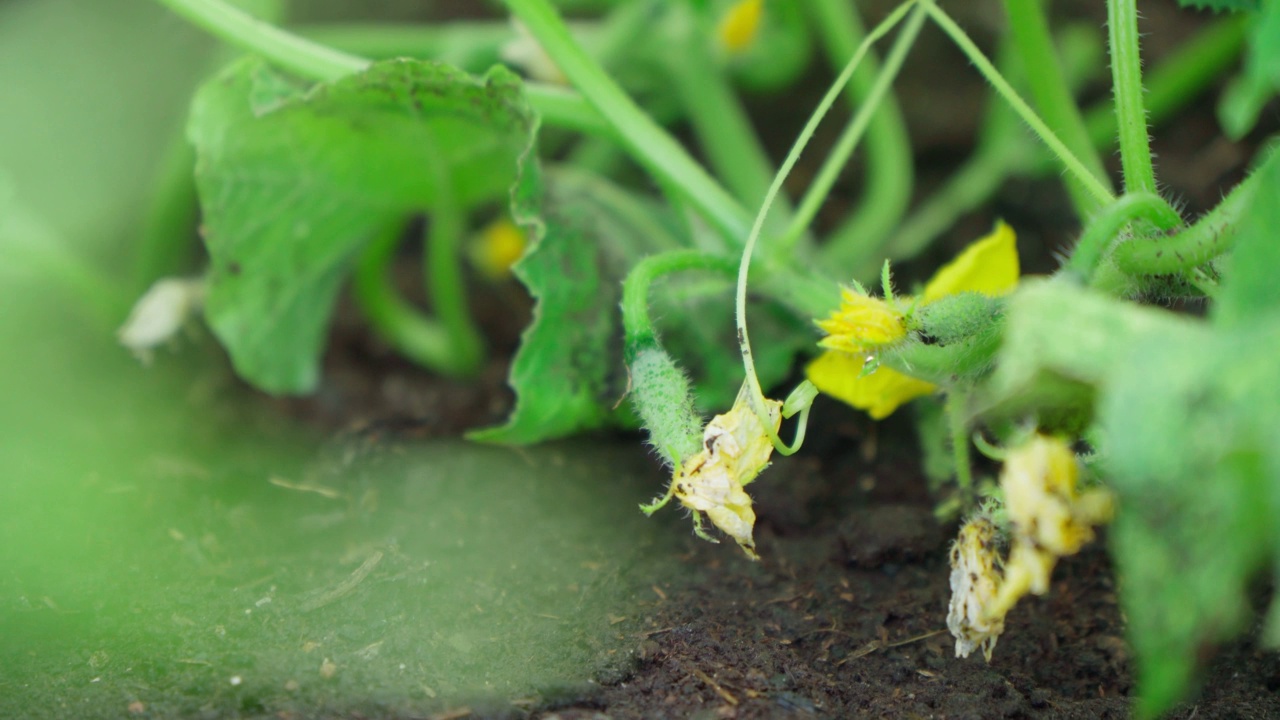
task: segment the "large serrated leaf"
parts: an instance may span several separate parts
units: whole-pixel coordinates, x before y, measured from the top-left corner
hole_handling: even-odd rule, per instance
[[[512,269],[535,300],[534,317],[522,338],[508,379],[517,396],[515,408],[505,425],[474,431],[467,436],[473,440],[507,444],[528,444],[605,426],[625,386],[617,374],[621,364],[620,310],[621,281],[627,267],[623,244],[608,241],[581,200],[551,192],[534,160],[525,164],[512,204],[512,216],[524,228],[531,245]]]
[[[399,60],[375,64],[364,72],[304,91],[254,60],[239,61],[202,88],[195,98],[188,133],[198,152],[197,180],[202,204],[204,237],[211,259],[206,317],[243,377],[268,392],[297,393],[312,390],[318,381],[318,362],[334,301],[355,257],[373,233],[446,202],[465,207],[501,196],[515,182],[517,159],[529,149],[535,124],[516,76],[498,67],[481,80],[439,63]]]

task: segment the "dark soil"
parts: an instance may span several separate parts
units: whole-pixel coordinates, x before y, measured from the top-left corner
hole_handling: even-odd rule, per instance
[[[531,714],[548,718],[758,718],[781,717],[964,718],[1127,718],[1135,680],[1105,540],[1060,563],[1049,595],[1024,599],[1011,614],[990,665],[977,656],[957,660],[944,623],[949,596],[947,554],[955,524],[939,525],[922,474],[908,411],[879,426],[831,402],[818,401],[808,446],[796,457],[780,460],[753,487],[761,563],[749,563],[732,544],[710,545],[689,535],[685,556],[692,581],[654,577],[647,629],[633,637],[635,661],[631,672],[602,680],[597,691]],[[474,385],[433,378],[395,358],[352,323],[341,324],[327,364],[325,389],[315,398],[285,404],[290,413],[322,426],[381,442],[388,434],[401,440],[449,433],[500,422],[512,403],[504,383],[506,360],[495,361]],[[1171,718],[1280,718],[1280,657],[1258,647],[1256,627],[1245,639],[1206,654],[1205,683]],[[1199,110],[1156,136],[1162,175],[1191,210],[1205,209],[1217,199],[1221,184],[1235,182],[1253,148],[1218,140],[1210,99]],[[1042,248],[1031,269],[1051,270],[1053,253],[1079,231],[1067,223],[1059,184],[1051,180],[1017,183],[1002,192],[997,205],[1023,209],[1023,244]],[[925,136],[933,153],[970,137],[981,103],[959,104],[972,110],[931,129],[919,98],[904,103],[913,116],[913,135]],[[483,318],[499,350],[511,351],[525,314],[498,309]],[[1175,4],[1167,1],[1143,9],[1182,38]],[[961,243],[990,226],[990,217],[966,219],[951,244]],[[655,465],[652,485],[658,490],[667,480]],[[981,92],[981,82],[969,82],[970,93]]]
[[[689,534],[682,560],[690,570],[681,578],[654,577],[644,630],[632,636],[634,661],[629,670],[601,679],[597,690],[536,711],[512,708],[513,715],[563,719],[610,718],[1108,718],[1127,718],[1135,680],[1114,578],[1103,540],[1059,564],[1049,595],[1024,599],[1011,613],[990,665],[977,656],[958,660],[944,622],[949,595],[947,553],[956,524],[939,524],[922,474],[908,412],[877,425],[831,402],[818,401],[807,446],[798,456],[778,460],[752,488],[758,514],[757,541],[763,561],[752,564],[729,542],[714,546]],[[1245,639],[1208,654],[1204,688],[1170,718],[1280,718],[1280,656],[1257,646],[1257,627]],[[427,403],[439,397],[453,420],[487,419],[507,401],[490,386],[440,385],[424,377],[398,378],[395,370],[382,382],[419,393],[407,402]],[[352,437],[381,446],[447,430],[439,418],[419,424],[402,416],[396,422],[358,422]],[[667,482],[663,470],[654,465],[654,489]],[[328,376],[341,382],[356,372],[336,369]]]

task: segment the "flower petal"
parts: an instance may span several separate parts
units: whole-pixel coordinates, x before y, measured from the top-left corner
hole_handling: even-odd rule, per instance
[[[917,397],[929,394],[936,390],[936,386],[883,366],[866,376],[861,376],[864,360],[861,356],[829,350],[821,355],[808,365],[806,372],[808,378],[822,392],[832,396],[856,408],[864,410],[874,419],[879,420],[889,416],[901,405]]]
[[[922,298],[925,303],[932,302],[944,296],[967,291],[997,296],[1007,293],[1016,286],[1020,272],[1015,233],[1010,226],[999,220],[991,233],[970,245],[959,255],[936,273],[926,286]]]
[[[818,344],[829,349],[858,354],[866,353],[870,349],[896,343],[905,337],[907,332],[902,313],[884,301],[845,289],[842,295],[841,306],[827,318],[815,322],[827,335]]]

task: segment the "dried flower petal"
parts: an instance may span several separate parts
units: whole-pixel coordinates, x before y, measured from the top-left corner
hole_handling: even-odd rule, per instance
[[[961,529],[950,555],[951,572],[950,581],[952,592],[947,621],[948,628],[956,639],[956,657],[967,657],[975,649],[981,646],[985,658],[989,662],[998,638],[1004,629],[1004,613],[992,614],[989,610],[1000,588],[1002,580],[996,548],[997,529],[989,519],[981,515],[969,520]]]
[[[729,413],[715,416],[704,429],[703,449],[682,463],[675,473],[672,482],[672,494],[694,513],[705,513],[713,524],[735,540],[751,559],[758,559],[752,535],[755,518],[751,505],[752,501],[743,488],[768,466],[773,446],[764,426],[750,407],[745,383]],[[781,424],[781,402],[766,399],[765,403],[774,434]]]
[[[145,363],[150,361],[152,351],[163,343],[168,342],[202,306],[204,293],[204,282],[202,278],[165,278],[156,282],[134,305],[127,320],[117,333],[118,341]]]
[[[1000,478],[1006,512],[1009,518],[1012,543],[1005,571],[1005,582],[987,612],[1001,617],[1027,593],[1042,595],[1048,591],[1052,572],[1059,558],[1076,553],[1095,536],[1093,526],[1110,521],[1113,511],[1113,500],[1109,491],[1098,487],[1081,493],[1078,488],[1080,469],[1074,453],[1063,439],[1037,435],[1031,441],[1011,452],[1005,462]]]

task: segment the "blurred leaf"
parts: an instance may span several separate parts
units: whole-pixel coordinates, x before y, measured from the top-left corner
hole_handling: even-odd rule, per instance
[[[1025,406],[1034,394],[1045,388],[1047,380],[1065,381],[1084,387],[1097,387],[1107,378],[1118,358],[1128,351],[1131,338],[1149,334],[1182,335],[1195,326],[1194,321],[1160,310],[1136,306],[1081,287],[1059,276],[1050,280],[1026,279],[1007,300],[1003,343],[992,380],[984,390],[985,404]]]
[[[379,62],[365,72],[304,91],[256,61],[244,59],[205,85],[195,99],[188,133],[198,152],[197,179],[204,216],[204,237],[211,259],[206,317],[242,376],[267,392],[304,393],[315,387],[325,330],[337,294],[354,259],[374,231],[445,202],[466,207],[503,195],[516,177],[516,161],[530,146],[534,123],[515,76],[499,67],[480,80],[443,64],[409,60]]]
[[[1251,322],[1264,315],[1280,312],[1280,282],[1275,281],[1280,274],[1280,246],[1275,233],[1280,224],[1280,206],[1275,199],[1280,196],[1280,153],[1273,152],[1257,171],[1258,188],[1239,216],[1235,246],[1227,260],[1223,285],[1213,308],[1213,316],[1219,324],[1237,326]]]
[[[732,278],[686,275],[674,277],[656,289],[651,298],[651,312],[659,324],[663,347],[678,359],[693,381],[697,409],[704,414],[722,413],[732,406],[739,390],[737,379],[743,377],[742,361],[737,342],[732,296],[734,286]],[[789,376],[797,354],[808,348],[816,349],[814,335],[805,323],[777,305],[752,303],[748,311],[756,371],[763,387],[768,391]]]
[[[1200,9],[1211,9],[1215,11],[1256,11],[1259,7],[1259,0],[1178,0],[1179,6]]]
[[[1220,99],[1217,113],[1225,134],[1234,141],[1240,139],[1255,126],[1262,108],[1280,89],[1280,3],[1270,2],[1260,5],[1257,0],[1237,0],[1239,1],[1205,4],[1216,9],[1255,11],[1257,15],[1250,24],[1250,35],[1241,74],[1232,81]]]
[[[128,254],[120,252],[121,242],[133,242],[152,171],[170,137],[179,137],[182,116],[213,41],[155,2],[101,2],[97,0],[13,0],[0,3],[0,85],[3,89],[4,112],[0,114],[0,173],[12,177],[15,201],[28,218],[41,224],[71,253],[90,263],[101,261],[100,273],[119,270]],[[127,305],[110,320],[118,323]]]
[[[1269,510],[1277,495],[1275,428],[1280,427],[1280,368],[1274,361],[1280,350],[1280,324],[1241,332],[1216,331],[1207,326],[1175,336],[1149,332],[1139,335],[1111,371],[1099,402],[1099,418],[1106,432],[1106,470],[1121,503],[1111,540],[1124,593],[1122,598],[1138,663],[1139,716],[1156,716],[1187,695],[1199,657],[1240,630],[1249,615],[1248,584],[1277,543]]]

